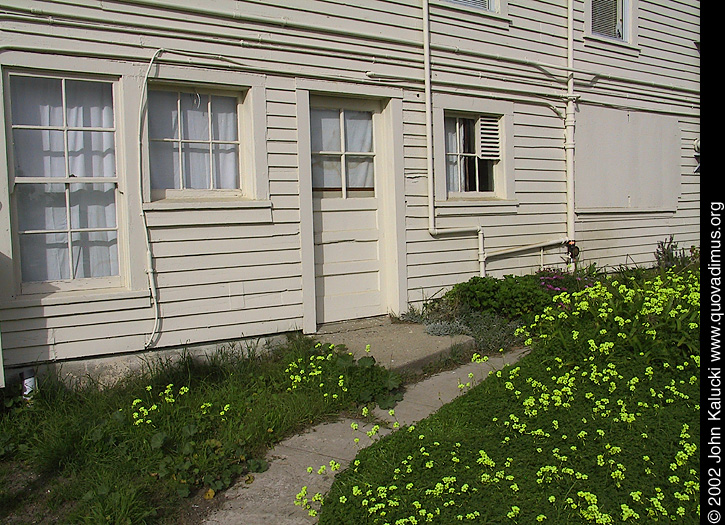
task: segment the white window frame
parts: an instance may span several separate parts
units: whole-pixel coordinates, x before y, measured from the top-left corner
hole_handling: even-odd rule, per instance
[[[617,2],[621,2],[622,33],[621,37],[607,35],[605,34],[594,32],[593,12],[595,0],[585,0],[585,17],[586,37],[595,41],[634,47],[638,46],[638,0],[611,0]]]
[[[457,95],[441,94],[435,93],[433,99],[434,183],[436,201],[441,203],[470,202],[478,201],[494,208],[496,204],[512,205],[516,202],[513,162],[513,102]],[[482,116],[493,116],[498,118],[499,132],[499,152],[500,158],[494,167],[493,192],[449,192],[447,185],[445,120],[446,116],[453,116],[478,119]]]
[[[341,158],[341,180],[342,186],[339,191],[335,188],[315,188],[313,183],[313,194],[317,197],[336,197],[344,199],[362,197],[374,197],[377,191],[379,166],[377,150],[379,129],[381,108],[379,102],[375,100],[357,99],[351,99],[332,96],[320,96],[312,95],[310,99],[310,113],[315,109],[338,110],[340,117],[340,137],[341,143],[339,151],[316,151],[311,149],[310,153],[313,160],[315,156],[337,156]],[[367,112],[372,113],[372,152],[352,152],[346,151],[345,142],[345,126],[344,116],[346,111]],[[370,157],[373,161],[373,188],[352,189],[348,188],[346,168],[346,156],[361,157]]]
[[[501,17],[508,17],[508,0],[439,0],[437,3],[448,8],[459,9],[466,12],[478,14],[492,15],[496,18]]]
[[[212,126],[211,122],[212,113],[208,110],[209,126],[209,139],[205,141],[201,140],[187,140],[180,137],[173,139],[158,139],[147,136],[146,152],[149,168],[147,172],[152,201],[156,201],[168,199],[182,199],[239,198],[245,195],[244,181],[246,173],[252,170],[251,163],[244,153],[243,145],[250,140],[243,125],[243,102],[245,93],[242,92],[191,86],[182,84],[149,84],[149,93],[163,91],[177,94],[177,110],[180,119],[182,114],[179,104],[181,95],[187,94],[208,96],[208,103],[211,104],[211,96],[217,95],[236,99],[237,141],[222,141],[213,139],[211,133]],[[211,164],[213,160],[211,149],[214,144],[234,144],[238,147],[237,172],[236,177],[237,187],[232,189],[223,189],[217,188],[201,189],[183,188],[185,180],[182,153],[182,146],[185,142],[197,144],[208,143],[210,149],[210,164],[209,168],[210,186],[214,184],[213,170]],[[179,167],[180,179],[179,188],[167,189],[159,189],[151,187],[151,172],[150,168],[151,158],[150,144],[156,141],[161,141],[178,143]],[[145,128],[149,129],[151,111],[147,111]],[[179,120],[180,130],[182,124]]]
[[[446,113],[445,120],[454,120],[456,130],[455,151],[446,150],[446,167],[451,158],[455,159],[458,175],[458,191],[453,191],[447,188],[448,194],[481,194],[487,196],[495,196],[496,188],[495,174],[500,157],[500,117],[488,115],[466,115]],[[494,189],[486,190],[480,188],[481,176],[480,172],[481,166],[480,162],[474,162],[475,173],[474,178],[476,189],[462,189],[466,187],[466,179],[464,172],[466,159],[474,159],[495,163],[491,166],[493,174],[491,184]],[[482,151],[482,142],[484,133],[481,128],[486,125],[496,125],[495,147],[489,144],[488,151]],[[473,129],[473,145],[470,151],[465,151],[463,135],[466,122],[471,122]],[[446,172],[446,181],[448,185],[448,178]],[[445,146],[448,147],[448,139]]]
[[[237,118],[240,132],[238,136],[240,143],[240,188],[236,190],[154,190],[152,195],[150,175],[148,115],[147,106],[143,118],[143,153],[142,157],[143,185],[143,208],[148,211],[199,210],[219,207],[245,209],[251,207],[258,210],[271,209],[267,152],[267,115],[266,78],[261,75],[216,70],[212,76],[208,71],[164,64],[147,83],[147,89],[168,89],[172,91],[210,92],[223,95],[233,94],[239,97]],[[190,221],[193,214],[188,216]],[[209,80],[213,76],[213,83]],[[268,213],[261,220],[265,220]]]
[[[57,72],[14,70],[6,70],[2,77],[4,89],[5,135],[7,144],[8,188],[10,196],[10,214],[12,251],[18,256],[14,257],[13,272],[16,290],[22,295],[45,294],[55,292],[106,289],[119,289],[125,282],[126,265],[125,248],[127,236],[123,226],[123,201],[120,188],[122,184],[121,169],[122,143],[121,134],[118,128],[120,105],[119,77],[114,77]],[[72,255],[71,233],[77,231],[105,231],[112,230],[116,232],[118,274],[113,276],[41,281],[23,281],[20,254],[20,233],[17,227],[19,219],[17,207],[17,196],[15,190],[21,184],[64,184],[68,193],[71,184],[115,184],[114,198],[116,215],[116,228],[72,228],[70,219],[68,216],[66,228],[69,239],[69,264],[72,268]],[[10,76],[20,76],[62,80],[63,122],[62,126],[30,126],[13,124],[11,109]],[[64,137],[64,151],[66,171],[65,177],[18,177],[15,173],[13,129],[37,129],[63,131]],[[71,127],[67,125],[66,117],[65,84],[67,80],[111,83],[114,121],[112,128]],[[67,135],[69,131],[99,131],[114,133],[115,165],[115,177],[76,177],[68,173],[68,144]],[[66,213],[68,213],[68,201],[66,197]],[[56,230],[38,230],[54,233]]]

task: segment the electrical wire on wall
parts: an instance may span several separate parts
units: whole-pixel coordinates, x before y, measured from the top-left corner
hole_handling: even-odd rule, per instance
[[[157,289],[154,275],[153,260],[150,238],[146,215],[144,208],[143,174],[143,122],[144,110],[147,100],[147,85],[151,70],[155,61],[164,50],[159,47],[150,60],[143,81],[142,90],[139,105],[139,140],[138,163],[139,191],[141,212],[146,248],[146,269],[151,297],[152,305],[154,309],[154,323],[152,331],[144,344],[144,349],[150,348],[158,332],[160,323],[160,310],[157,293]]]

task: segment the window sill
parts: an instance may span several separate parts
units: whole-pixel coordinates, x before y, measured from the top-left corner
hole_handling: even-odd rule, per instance
[[[452,216],[493,214],[499,215],[506,214],[516,214],[519,203],[517,200],[504,199],[493,197],[452,197],[445,201],[439,201],[435,203],[438,216]]]
[[[625,52],[636,58],[641,54],[641,48],[629,42],[603,36],[589,34],[584,36],[585,47],[595,47],[598,49],[614,50],[618,52]]]
[[[149,227],[187,226],[266,223],[272,223],[272,200],[249,200],[238,198],[198,198],[196,199],[165,199],[143,204],[143,209],[147,216],[147,223]]]
[[[117,287],[119,288],[111,288],[87,290],[59,291],[18,295],[16,297],[3,300],[0,304],[0,308],[6,309],[13,308],[25,308],[29,307],[65,305],[122,300],[132,300],[141,299],[148,302],[150,294],[148,289],[138,290],[129,290],[125,288]]]

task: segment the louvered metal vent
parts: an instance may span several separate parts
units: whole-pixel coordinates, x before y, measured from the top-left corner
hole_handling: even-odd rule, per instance
[[[492,160],[496,161],[500,159],[500,141],[499,118],[496,116],[480,116],[479,120],[478,135],[478,147],[477,156],[482,159],[487,160]]]
[[[622,0],[592,0],[592,33],[613,38],[622,39]]]
[[[488,0],[447,0],[451,3],[453,3],[467,6],[485,10],[491,10],[491,4],[493,3]]]

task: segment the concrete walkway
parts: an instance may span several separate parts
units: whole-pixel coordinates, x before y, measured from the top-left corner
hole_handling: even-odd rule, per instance
[[[294,436],[278,444],[267,456],[270,466],[266,472],[254,474],[254,479],[243,480],[225,492],[223,504],[203,521],[205,525],[308,525],[318,521],[299,506],[294,505],[295,497],[305,485],[309,499],[317,492],[325,494],[331,487],[335,473],[330,470],[330,460],[340,463],[343,469],[352,461],[359,450],[374,442],[366,433],[373,425],[350,419],[342,419],[336,422],[319,425],[302,434]],[[455,345],[473,343],[465,337],[439,337],[426,334],[423,325],[392,323],[385,317],[323,326],[315,337],[322,342],[345,345],[356,356],[373,355],[379,364],[398,371],[421,369],[422,365],[442,357]],[[396,419],[400,425],[410,425],[429,415],[464,392],[457,385],[469,381],[468,373],[473,373],[476,384],[492,371],[514,362],[529,350],[521,349],[499,356],[491,357],[486,363],[471,363],[454,370],[440,373],[408,387],[403,400],[396,405],[394,419],[384,410],[377,409],[372,413],[378,418],[392,424]],[[390,432],[390,429],[382,428],[375,439]],[[327,466],[325,474],[321,475],[316,472],[323,465]],[[354,421],[360,425],[356,432],[350,427]],[[365,349],[369,343],[371,348],[368,355]],[[308,473],[308,467],[312,467],[313,473]],[[360,439],[359,443],[353,442],[356,437]]]

